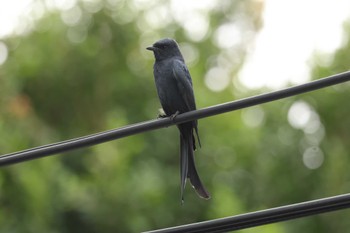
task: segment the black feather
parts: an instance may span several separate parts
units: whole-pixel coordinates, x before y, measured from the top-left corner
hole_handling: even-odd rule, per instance
[[[146,48],[153,51],[155,56],[154,75],[157,91],[163,109],[167,116],[171,116],[177,113],[182,113],[194,110],[196,109],[191,77],[178,46],[175,40],[171,39],[162,39],[153,44],[153,46]],[[180,168],[181,190],[181,200],[184,200],[183,195],[186,183],[186,179],[188,178],[199,196],[206,199],[210,198],[209,194],[202,183],[196,170],[194,158],[194,150],[196,150],[196,142],[193,131],[195,131],[199,147],[201,147],[198,131],[197,120],[178,125],[180,132]]]

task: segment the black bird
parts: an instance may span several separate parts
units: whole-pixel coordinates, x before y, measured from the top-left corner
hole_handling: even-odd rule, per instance
[[[194,94],[192,86],[192,80],[184,59],[175,40],[166,38],[158,41],[146,49],[153,51],[155,57],[154,70],[154,74],[155,82],[160,102],[164,111],[167,116],[175,117],[177,114],[191,111],[196,109]],[[183,194],[186,183],[186,178],[188,178],[199,196],[206,199],[210,199],[210,195],[205,188],[200,179],[195,166],[194,155],[194,151],[196,148],[194,133],[195,130],[199,146],[201,146],[198,134],[197,120],[177,125],[180,132],[180,163],[181,185],[181,199],[183,203]]]

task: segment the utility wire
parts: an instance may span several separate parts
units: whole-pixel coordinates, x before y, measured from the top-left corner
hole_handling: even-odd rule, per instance
[[[276,91],[221,104],[201,109],[184,113],[177,116],[173,119],[169,117],[162,119],[151,120],[119,128],[90,135],[55,143],[29,149],[4,155],[0,157],[0,166],[8,165],[51,155],[98,144],[128,136],[156,129],[207,117],[224,113],[265,103],[308,92],[348,81],[350,81],[350,71],[324,78],[300,85],[299,85]]]
[[[350,207],[350,194],[346,194],[342,195],[336,196],[290,205],[288,205],[270,209],[229,217],[212,220],[185,225],[163,229],[145,232],[143,233],[219,233],[243,229],[289,220],[312,215],[334,211]]]

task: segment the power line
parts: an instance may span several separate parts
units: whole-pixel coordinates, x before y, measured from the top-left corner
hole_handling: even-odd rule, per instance
[[[205,108],[181,114],[172,119],[168,118],[152,120],[131,125],[90,135],[55,143],[29,149],[4,155],[0,157],[0,166],[8,165],[43,157],[76,149],[91,146],[109,141],[136,134],[189,121],[196,119],[199,119],[224,113],[265,103],[285,98],[304,93],[345,82],[350,80],[350,71],[324,78],[304,84],[291,87],[277,91],[272,92],[250,97]]]
[[[216,233],[225,232],[243,229],[289,220],[312,215],[334,211],[350,207],[350,194],[343,194],[345,195],[340,195],[296,204],[283,206],[275,208],[229,217],[185,225],[163,229],[145,232],[143,233]]]

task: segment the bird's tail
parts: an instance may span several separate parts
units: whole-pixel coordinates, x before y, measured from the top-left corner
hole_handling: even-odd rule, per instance
[[[185,125],[179,125],[180,131],[180,162],[181,184],[181,199],[183,203],[183,193],[185,188],[186,182],[186,178],[188,178],[199,196],[205,199],[209,199],[210,195],[202,183],[200,179],[197,171],[195,166],[194,155],[194,150],[195,144],[193,136],[193,128]]]

